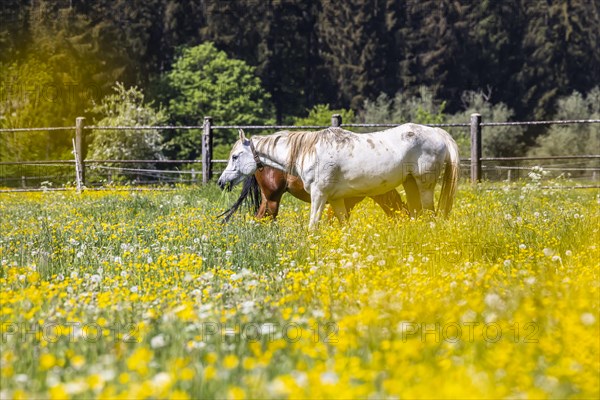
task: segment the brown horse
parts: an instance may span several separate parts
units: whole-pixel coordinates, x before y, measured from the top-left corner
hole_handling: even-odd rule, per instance
[[[249,176],[244,182],[240,196],[230,209],[221,214],[226,222],[233,215],[245,200],[249,197],[250,203],[254,210],[256,218],[263,218],[269,216],[276,218],[278,214],[279,204],[284,193],[288,192],[298,199],[307,202],[311,201],[310,196],[304,189],[304,185],[300,178],[277,169],[266,166],[261,170],[257,170],[254,175]],[[371,197],[383,210],[389,217],[396,217],[398,212],[408,213],[407,207],[396,190],[392,190],[381,195]],[[365,197],[353,197],[344,199],[347,213],[359,202]]]

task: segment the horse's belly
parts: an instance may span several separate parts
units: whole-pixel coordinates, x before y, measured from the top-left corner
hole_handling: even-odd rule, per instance
[[[331,198],[341,198],[359,196],[371,196],[383,194],[401,185],[404,180],[404,174],[400,173],[400,174],[368,176],[340,180],[338,185],[332,189]]]

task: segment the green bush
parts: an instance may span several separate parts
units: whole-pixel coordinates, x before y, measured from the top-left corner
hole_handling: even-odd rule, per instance
[[[269,124],[273,122],[273,110],[268,93],[263,88],[260,80],[255,74],[255,68],[248,65],[243,61],[228,58],[225,52],[218,50],[212,43],[208,42],[191,48],[184,48],[173,64],[172,69],[166,76],[166,84],[170,97],[168,108],[171,117],[177,124],[194,125],[202,125],[204,116],[212,116],[215,124],[247,125],[252,124]],[[171,137],[167,144],[177,158],[189,158],[194,159],[200,156],[202,130],[182,130]],[[230,130],[216,130],[214,134],[215,145],[229,145],[235,142],[238,131]]]
[[[365,123],[396,123],[398,124],[410,122],[422,124],[430,124],[443,123],[445,120],[445,102],[440,102],[435,98],[433,90],[426,87],[420,87],[417,95],[411,96],[403,92],[398,92],[393,99],[383,93],[378,96],[375,100],[366,100],[364,106],[359,118]]]
[[[92,136],[87,158],[94,159],[139,160],[156,160],[163,159],[162,148],[162,137],[159,130],[92,130]],[[94,106],[90,111],[100,116],[95,125],[112,127],[121,126],[145,126],[164,125],[167,120],[166,112],[161,108],[155,110],[151,104],[145,103],[143,92],[136,87],[127,88],[121,83],[116,83],[113,89],[115,93],[104,97],[100,104]],[[129,164],[128,166],[134,168],[148,168],[152,165],[145,164]]]
[[[294,118],[293,124],[297,126],[306,126],[310,125],[327,126],[331,125],[331,118],[333,114],[340,114],[342,118],[342,123],[355,123],[355,113],[351,110],[343,109],[331,110],[329,105],[323,104],[316,104],[309,112],[308,116]]]

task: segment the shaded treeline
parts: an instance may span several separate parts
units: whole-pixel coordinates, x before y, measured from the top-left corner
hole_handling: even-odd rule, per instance
[[[117,80],[143,87],[155,98],[161,97],[161,76],[170,66],[180,47],[212,41],[231,57],[240,58],[254,66],[274,104],[278,122],[292,115],[302,115],[316,103],[328,103],[335,107],[361,108],[365,99],[372,99],[382,92],[390,95],[403,91],[410,94],[422,85],[436,89],[438,98],[445,99],[450,113],[460,108],[462,91],[492,88],[495,101],[502,101],[515,110],[516,118],[542,118],[552,114],[556,98],[576,90],[584,93],[600,81],[599,3],[594,0],[517,0],[513,1],[401,0],[351,0],[340,2],[325,0],[282,0],[278,1],[246,0],[3,0],[2,5],[2,25],[0,29],[0,57],[3,67],[33,56],[51,65],[52,71],[67,80],[91,83],[105,92]]]

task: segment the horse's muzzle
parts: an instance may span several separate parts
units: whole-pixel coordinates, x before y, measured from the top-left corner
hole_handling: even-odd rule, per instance
[[[221,190],[224,190],[231,191],[231,186],[230,182],[227,182],[221,179],[219,179],[217,183]]]

